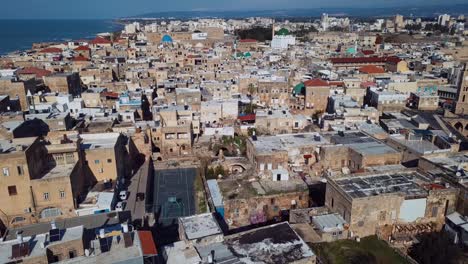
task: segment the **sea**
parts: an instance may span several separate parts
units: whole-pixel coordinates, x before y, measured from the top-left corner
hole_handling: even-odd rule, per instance
[[[30,49],[33,43],[44,42],[61,42],[70,40],[85,39],[93,39],[98,33],[109,32],[113,32],[123,29],[122,25],[113,20],[66,20],[60,19],[54,20],[47,20],[43,19],[37,20],[0,20],[0,55],[4,55],[11,52]]]

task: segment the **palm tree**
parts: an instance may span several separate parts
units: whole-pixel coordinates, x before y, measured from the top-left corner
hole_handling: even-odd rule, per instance
[[[248,86],[248,94],[250,101],[249,108],[248,108],[253,114],[253,94],[255,93],[256,89],[253,83],[250,83]]]

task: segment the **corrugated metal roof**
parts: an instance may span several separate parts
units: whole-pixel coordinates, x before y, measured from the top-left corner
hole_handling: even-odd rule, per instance
[[[322,230],[329,228],[343,227],[342,226],[347,223],[346,222],[340,215],[336,214],[329,214],[325,215],[322,215],[313,217],[312,221],[316,226]]]
[[[211,197],[213,201],[215,207],[222,207],[223,205],[223,198],[217,182],[215,179],[210,179],[212,180],[207,180],[207,184],[210,191]]]

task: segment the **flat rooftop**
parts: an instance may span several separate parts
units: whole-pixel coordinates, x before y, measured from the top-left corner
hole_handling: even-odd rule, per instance
[[[36,137],[30,137],[26,138],[18,138],[10,140],[0,140],[0,154],[12,153],[13,152],[19,151],[23,151],[33,144],[36,139]]]
[[[58,165],[54,167],[46,173],[43,177],[39,178],[40,179],[42,180],[49,179],[64,177],[70,177],[71,174],[76,165],[76,163],[72,163],[74,164],[70,164]]]
[[[263,263],[267,264],[286,263],[298,262],[315,256],[314,252],[310,248],[297,234],[290,226],[287,222],[283,222],[265,227],[259,228],[242,233],[226,237],[225,242],[231,250],[235,256],[239,257],[242,263]]]
[[[191,240],[205,237],[218,234],[223,234],[217,222],[212,213],[207,213],[203,214],[186,217],[180,218],[179,220],[182,224],[184,228],[187,238]]]
[[[109,148],[113,148],[115,145],[120,135],[119,133],[99,133],[95,134],[81,134],[80,137],[82,139],[81,148],[85,150],[92,149]]]
[[[256,149],[257,153],[270,153],[276,151],[286,151],[291,149],[295,149],[305,147],[312,147],[318,145],[328,144],[331,143],[318,133],[303,133],[299,134],[287,134],[272,136],[264,136],[256,137],[256,140],[250,139]]]
[[[368,136],[361,132],[353,132],[349,133],[345,133],[341,135],[336,135],[332,136],[330,141],[336,144],[341,144],[347,146],[351,148],[355,151],[364,155],[372,155],[385,154],[398,153],[398,151],[387,145],[375,139]]]
[[[27,237],[23,237],[23,241],[27,243],[29,253],[25,258],[36,257],[47,254],[47,249],[40,246],[43,244],[46,246],[53,245],[76,240],[81,240],[83,236],[84,230],[84,226],[76,226],[65,229],[60,229],[59,235],[59,239],[55,242],[51,242],[48,231],[43,233]],[[15,239],[11,239],[0,243],[0,263],[10,263],[12,260],[12,247],[20,242]]]
[[[428,192],[419,184],[425,180],[421,174],[411,171],[413,172],[393,172],[364,176],[353,176],[342,179],[336,179],[335,182],[344,192],[352,198],[360,198],[385,194],[400,193],[404,194],[407,197],[422,197],[427,196]]]

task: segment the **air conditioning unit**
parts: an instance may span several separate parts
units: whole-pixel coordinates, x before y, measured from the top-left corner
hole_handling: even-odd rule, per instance
[[[26,208],[25,210],[24,208],[24,213],[31,213],[32,212],[31,208]]]

